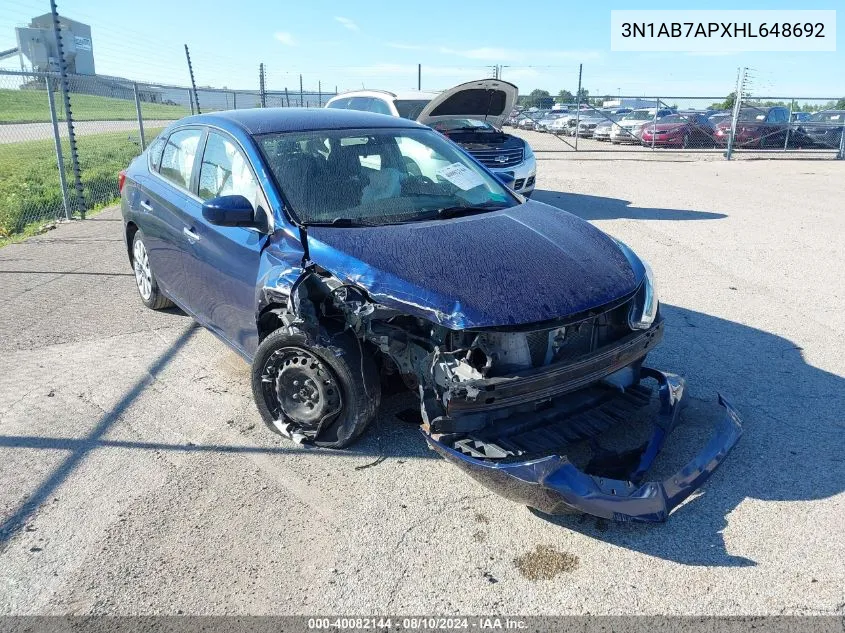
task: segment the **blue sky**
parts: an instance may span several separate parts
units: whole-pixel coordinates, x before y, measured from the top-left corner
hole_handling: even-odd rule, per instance
[[[428,0],[424,2],[276,2],[265,0],[196,3],[156,0],[129,3],[112,0],[63,0],[58,8],[64,15],[91,24],[97,72],[142,80],[187,84],[188,78],[182,44],[190,45],[198,84],[256,89],[258,63],[266,63],[268,89],[297,88],[301,72],[306,89],[316,89],[319,80],[324,89],[382,88],[391,89],[416,88],[416,63],[423,63],[423,89],[441,89],[469,79],[490,75],[492,64],[504,64],[503,78],[516,83],[524,94],[535,88],[576,90],[579,62],[584,64],[583,85],[593,94],[721,96],[733,90],[738,65],[753,67],[752,95],[845,96],[845,55],[842,43],[836,53],[762,53],[710,54],[610,52],[609,39],[610,9],[687,9],[679,2],[621,2],[615,5],[587,2],[529,3]],[[0,50],[15,45],[13,27],[24,25],[30,17],[49,10],[48,0],[4,0],[0,6]],[[706,3],[709,9],[839,9],[837,30],[844,33],[845,4],[827,0],[805,6],[792,1]],[[3,67],[15,67],[17,60],[5,60]],[[699,3],[688,3],[688,8],[702,8]]]

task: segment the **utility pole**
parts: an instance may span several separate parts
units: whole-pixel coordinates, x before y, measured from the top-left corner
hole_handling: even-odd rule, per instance
[[[200,103],[199,105],[197,90],[190,56],[189,51],[187,44],[184,45],[191,83],[193,91],[194,103],[195,101],[197,114],[201,114]]]

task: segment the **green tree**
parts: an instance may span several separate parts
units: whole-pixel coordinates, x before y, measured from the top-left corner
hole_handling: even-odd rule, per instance
[[[732,92],[727,95],[726,99],[722,102],[718,102],[711,104],[710,109],[719,110],[731,110],[734,106],[736,99],[736,92]]]
[[[581,88],[576,95],[576,99],[578,99],[582,102],[588,102],[589,98],[589,93],[588,89],[584,88]]]
[[[570,91],[566,90],[560,90],[557,96],[558,100],[563,103],[569,103],[575,101],[575,97]]]
[[[845,96],[837,101],[833,109],[845,109]]]
[[[529,95],[529,107],[550,108],[553,103],[553,99],[548,91],[540,89],[534,89]]]

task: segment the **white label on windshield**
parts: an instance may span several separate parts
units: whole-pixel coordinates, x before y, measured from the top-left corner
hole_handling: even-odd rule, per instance
[[[460,163],[453,163],[439,169],[436,173],[437,177],[447,180],[462,190],[466,191],[484,184],[483,178],[477,173]]]
[[[830,118],[830,120],[838,120],[840,117],[840,115],[836,114],[838,115],[832,115]]]

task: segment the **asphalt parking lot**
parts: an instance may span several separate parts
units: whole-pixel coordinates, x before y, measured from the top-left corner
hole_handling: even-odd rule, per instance
[[[845,345],[845,217],[842,212],[845,161],[613,160],[539,154],[537,199],[569,210],[631,245],[654,268],[667,325],[665,341],[650,357],[650,365],[686,376],[692,400],[664,468],[695,443],[718,413],[717,393],[723,393],[742,413],[746,433],[727,461],[699,493],[660,525],[615,524],[586,517],[544,518],[487,491],[426,449],[417,429],[395,417],[410,401],[400,395],[385,402],[382,416],[352,449],[340,452],[305,450],[265,431],[252,402],[246,364],[178,310],[156,314],[141,306],[123,247],[119,214],[115,209],[0,250],[0,614],[174,613],[207,614],[413,613],[610,614],[845,614]]]

